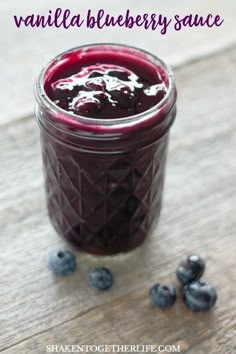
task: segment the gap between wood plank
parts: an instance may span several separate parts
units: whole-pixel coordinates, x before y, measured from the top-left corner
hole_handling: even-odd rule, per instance
[[[2,348],[0,351],[1,352],[3,352],[11,348],[13,348],[37,336],[52,330],[65,324],[75,320],[79,317],[81,317],[93,311],[94,310],[104,306],[104,303],[99,304],[101,305],[97,305],[86,310],[87,311],[82,312],[75,316],[71,318],[57,324],[51,327],[41,331],[33,335],[23,339],[24,340],[19,341],[8,347]],[[110,301],[106,302],[106,306],[107,305],[115,301],[115,302],[119,299],[121,299],[133,294],[137,292],[137,289],[135,289],[123,295],[122,295],[118,298],[113,299]]]

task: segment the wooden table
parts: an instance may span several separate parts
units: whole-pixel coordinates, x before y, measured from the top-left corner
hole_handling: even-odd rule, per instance
[[[46,345],[85,344],[131,344],[180,345],[181,353],[228,354],[236,353],[236,311],[235,288],[236,275],[235,264],[236,242],[236,94],[235,86],[236,72],[236,49],[231,42],[231,47],[223,50],[223,46],[193,60],[186,59],[174,66],[179,95],[177,120],[172,130],[169,153],[164,202],[161,217],[154,235],[141,247],[129,254],[115,257],[97,257],[76,253],[79,268],[76,273],[65,279],[54,277],[47,267],[47,252],[56,247],[69,247],[64,241],[58,237],[49,222],[45,205],[39,138],[39,131],[32,114],[16,115],[7,121],[6,113],[1,125],[0,160],[1,171],[0,194],[1,199],[0,208],[1,247],[0,264],[0,351],[5,354],[40,354],[46,352]],[[205,278],[217,288],[218,300],[214,309],[208,313],[192,314],[183,304],[174,271],[180,261],[186,254],[199,253],[207,262]],[[176,305],[167,311],[162,311],[149,305],[148,290],[156,282],[176,283],[179,295]],[[89,269],[102,264],[113,270],[116,280],[115,285],[110,291],[98,293],[89,287],[88,280]]]

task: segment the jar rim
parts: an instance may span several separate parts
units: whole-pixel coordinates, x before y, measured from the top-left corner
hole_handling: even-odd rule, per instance
[[[105,43],[90,43],[68,49],[47,62],[43,67],[37,79],[34,87],[34,91],[36,99],[39,104],[42,104],[55,115],[62,115],[73,120],[75,125],[94,126],[109,128],[121,127],[125,127],[130,125],[137,124],[141,121],[148,121],[160,110],[173,100],[172,105],[176,98],[175,80],[173,72],[170,66],[157,56],[137,47],[125,44],[104,42]],[[47,95],[44,87],[45,81],[44,83],[45,76],[49,68],[55,63],[60,61],[63,56],[81,50],[88,50],[96,47],[102,49],[107,49],[111,48],[113,49],[128,50],[130,54],[137,52],[143,55],[143,59],[153,63],[161,68],[166,76],[168,83],[167,91],[163,99],[155,105],[149,108],[149,109],[138,114],[132,115],[127,117],[99,119],[75,114],[67,111],[55,104]]]

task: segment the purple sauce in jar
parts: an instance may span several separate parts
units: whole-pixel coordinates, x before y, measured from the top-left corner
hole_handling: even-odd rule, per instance
[[[41,129],[41,138],[48,210],[51,221],[57,231],[80,250],[93,254],[104,255],[126,252],[135,248],[141,244],[153,228],[160,214],[169,130],[175,118],[176,112],[176,91],[173,75],[169,67],[158,58],[142,50],[115,44],[95,44],[72,49],[62,54],[49,63],[42,71],[37,81],[35,89],[36,99],[36,118]]]

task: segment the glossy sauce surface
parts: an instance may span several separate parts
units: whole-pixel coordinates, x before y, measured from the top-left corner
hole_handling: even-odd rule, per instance
[[[139,59],[130,61],[126,61],[114,52],[113,56],[103,53],[103,55],[92,55],[88,56],[87,60],[77,60],[72,56],[66,60],[64,65],[58,66],[48,78],[45,83],[45,90],[50,99],[57,105],[63,109],[76,115],[100,119],[107,119],[127,117],[143,112],[154,106],[162,100],[166,94],[167,88],[160,72],[159,72],[151,66],[142,67],[142,63]]]

